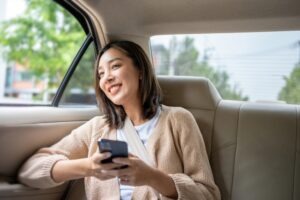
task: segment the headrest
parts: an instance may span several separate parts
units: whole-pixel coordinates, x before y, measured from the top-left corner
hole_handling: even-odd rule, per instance
[[[163,92],[163,104],[170,106],[180,106],[186,108],[215,110],[221,98],[218,92],[215,87],[207,78],[201,77],[174,76],[159,76],[157,77]]]

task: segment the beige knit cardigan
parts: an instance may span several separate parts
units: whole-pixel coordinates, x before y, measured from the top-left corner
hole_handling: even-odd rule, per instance
[[[147,150],[155,162],[157,168],[169,174],[174,181],[178,194],[178,199],[191,200],[199,200],[204,199],[211,200],[220,199],[220,195],[219,190],[214,181],[207,155],[203,138],[194,118],[190,112],[182,108],[174,107],[162,106],[162,111],[156,126],[152,134],[147,142]],[[116,129],[110,129],[102,116],[97,116],[76,129],[57,143],[47,148],[43,148],[39,150],[28,160],[24,163],[19,172],[19,180],[26,185],[38,188],[54,187],[63,183],[55,183],[51,177],[51,170],[54,164],[59,160],[83,158],[89,156],[98,151],[97,142],[99,138],[103,138],[116,139]],[[103,199],[120,200],[119,182],[117,178],[104,181],[102,181],[94,177],[85,177],[85,187],[87,199]],[[132,199],[138,200],[147,199],[157,199],[154,190],[148,186],[137,186],[133,192]],[[169,199],[161,195],[160,195],[160,199]]]

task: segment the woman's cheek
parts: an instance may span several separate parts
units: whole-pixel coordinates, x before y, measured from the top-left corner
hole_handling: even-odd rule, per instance
[[[99,88],[103,91],[104,91],[103,86],[103,84],[101,80],[99,82]]]

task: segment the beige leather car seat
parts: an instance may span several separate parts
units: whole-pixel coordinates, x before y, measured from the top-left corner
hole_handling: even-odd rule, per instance
[[[257,103],[222,100],[212,83],[207,78],[177,77],[160,77],[159,80],[165,96],[163,103],[173,106],[181,106],[191,111],[196,119],[204,138],[208,154],[210,158],[215,180],[220,188],[222,195],[222,199],[229,200],[267,200],[300,199],[300,163],[299,158],[300,138],[299,134],[300,130],[300,117],[299,106],[282,104],[271,104]]]
[[[299,106],[280,104],[246,103],[235,102],[222,100],[219,105],[216,114],[213,137],[211,162],[216,181],[222,192],[222,199],[242,200],[289,200],[293,200],[300,199],[300,174],[299,151],[300,140],[299,133]]]
[[[208,154],[210,155],[211,151],[213,124],[215,116],[215,112],[218,104],[221,100],[221,98],[219,94],[213,85],[209,80],[205,78],[185,77],[167,77],[160,76],[158,79],[163,92],[163,104],[170,106],[178,106],[183,107],[189,110],[194,116],[202,132]]]

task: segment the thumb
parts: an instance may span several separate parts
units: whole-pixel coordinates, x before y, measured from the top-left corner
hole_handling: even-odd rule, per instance
[[[131,153],[128,153],[129,158],[130,157],[137,158],[139,157]]]
[[[108,158],[111,157],[111,153],[110,152],[106,152],[104,153],[96,153],[93,157],[93,159],[95,163],[99,163],[103,160]]]

